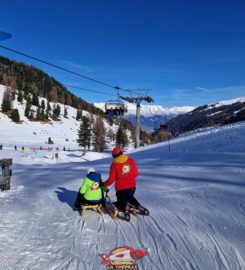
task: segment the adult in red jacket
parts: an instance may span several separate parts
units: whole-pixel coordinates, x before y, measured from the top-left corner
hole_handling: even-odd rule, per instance
[[[138,170],[134,160],[128,156],[124,154],[122,148],[117,147],[112,150],[112,155],[114,159],[111,165],[109,178],[105,181],[104,185],[109,186],[115,182],[115,187],[116,191],[117,201],[115,205],[118,209],[124,212],[125,219],[128,221],[130,220],[130,214],[126,211],[127,203],[135,206],[142,214],[149,215],[149,211],[140,204],[134,196],[136,188],[136,178],[138,175]]]

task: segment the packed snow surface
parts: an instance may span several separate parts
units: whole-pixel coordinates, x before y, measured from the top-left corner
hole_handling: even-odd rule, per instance
[[[72,209],[77,192],[88,167],[95,167],[106,180],[112,158],[105,158],[88,162],[76,151],[60,151],[62,161],[43,158],[44,152],[39,150],[31,156],[9,147],[0,150],[0,158],[13,157],[13,173],[10,191],[0,192],[0,269],[6,270],[10,269],[87,270],[107,269],[101,262],[100,253],[108,254],[115,248],[125,246],[147,251],[149,255],[137,261],[139,269],[149,270],[178,269],[188,270],[245,269],[245,122],[195,131],[170,141],[131,151],[129,155],[135,159],[139,169],[136,196],[140,202],[150,210],[150,216],[132,216],[130,224],[120,219],[114,222],[108,214],[99,215],[95,212],[89,211],[82,217]],[[115,200],[115,192],[112,187],[109,194]]]

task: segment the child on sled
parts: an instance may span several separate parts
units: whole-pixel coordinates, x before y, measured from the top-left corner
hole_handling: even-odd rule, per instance
[[[76,210],[81,209],[82,205],[91,205],[102,204],[103,207],[104,205],[104,201],[102,187],[101,189],[100,184],[102,181],[100,173],[97,173],[94,168],[89,168],[87,171],[87,176],[85,177],[82,185],[78,192],[76,200],[74,206],[74,210]]]

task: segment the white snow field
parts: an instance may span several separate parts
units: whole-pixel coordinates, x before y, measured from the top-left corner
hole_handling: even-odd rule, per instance
[[[101,253],[108,253],[115,248],[127,245],[135,249],[147,250],[148,256],[136,261],[140,270],[186,270],[245,269],[245,122],[240,122],[235,124],[196,131],[171,141],[170,150],[168,142],[143,148],[129,153],[137,162],[140,174],[137,180],[138,184],[136,194],[137,199],[150,210],[150,216],[132,216],[130,224],[122,220],[114,221],[110,216],[89,211],[82,217],[72,209],[77,192],[88,167],[92,166],[102,173],[103,179],[107,179],[111,157],[89,162],[79,162],[79,157],[72,159],[73,152],[62,152],[63,158],[62,162],[45,162],[45,159],[25,157],[11,149],[2,149],[0,158],[14,156],[12,187],[10,191],[0,192],[0,270],[14,269],[63,270],[101,270],[107,267],[101,264]],[[112,187],[109,194],[115,200],[114,191]]]

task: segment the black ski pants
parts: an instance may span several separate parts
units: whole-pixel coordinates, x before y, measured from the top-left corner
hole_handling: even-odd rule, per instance
[[[125,212],[125,210],[128,202],[129,203],[137,208],[140,204],[134,196],[134,195],[136,188],[132,188],[130,189],[126,189],[117,191],[116,194],[117,198],[117,202],[115,204],[116,207],[120,210],[124,212]]]

